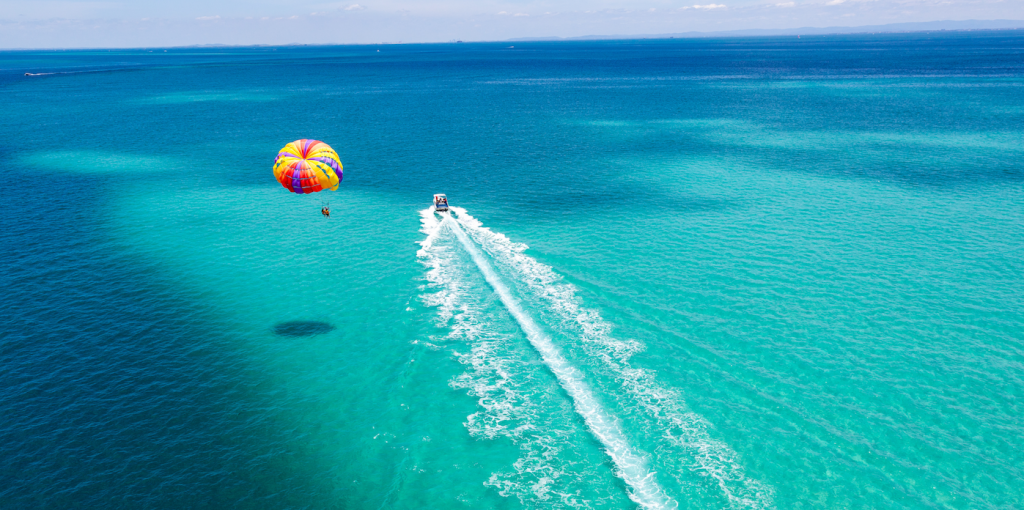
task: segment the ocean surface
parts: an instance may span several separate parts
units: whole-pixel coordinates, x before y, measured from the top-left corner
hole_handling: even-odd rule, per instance
[[[1024,34],[1018,31],[686,40],[0,52],[0,136],[4,181],[0,193],[0,509],[199,509],[498,509],[531,508],[653,509],[1024,508]],[[324,140],[342,156],[345,180],[331,196],[290,194],[273,179],[270,167],[279,148],[300,137]],[[455,209],[445,217],[428,209],[433,193],[446,193]],[[326,221],[318,209],[327,198],[334,214]]]

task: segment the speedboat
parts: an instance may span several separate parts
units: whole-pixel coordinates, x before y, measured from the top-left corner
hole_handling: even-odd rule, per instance
[[[436,212],[445,212],[449,210],[448,204],[448,200],[444,194],[434,194],[434,207]]]

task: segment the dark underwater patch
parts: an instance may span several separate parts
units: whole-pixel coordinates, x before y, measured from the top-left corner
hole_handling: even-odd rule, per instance
[[[307,337],[327,333],[337,328],[327,322],[317,321],[289,321],[277,324],[273,328],[274,333],[281,336],[294,337]]]

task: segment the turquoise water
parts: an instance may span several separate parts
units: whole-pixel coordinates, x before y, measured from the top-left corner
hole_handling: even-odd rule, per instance
[[[1024,497],[1024,165],[1024,35],[988,33],[698,40],[278,48],[0,53],[0,139],[8,180],[0,192],[0,307],[0,508],[1019,508]],[[279,147],[302,136],[324,140],[339,152],[346,171],[329,220],[319,218],[320,197],[291,195],[273,180],[269,167]],[[446,192],[455,208],[449,217],[429,212],[430,196]]]

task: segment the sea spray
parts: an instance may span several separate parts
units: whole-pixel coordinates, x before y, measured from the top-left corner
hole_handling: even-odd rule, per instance
[[[514,318],[563,388],[572,399],[578,414],[582,417],[590,431],[601,444],[616,466],[616,473],[630,488],[629,497],[645,508],[654,509],[675,508],[678,504],[665,494],[656,479],[655,473],[649,470],[647,457],[632,447],[621,429],[618,419],[604,409],[584,381],[582,374],[566,360],[547,334],[533,321],[492,268],[484,256],[463,231],[458,222],[445,215],[442,222],[448,224],[509,312]]]
[[[461,208],[453,208],[459,225],[500,265],[520,277],[516,279],[525,286],[561,319],[564,331],[577,337],[588,356],[599,361],[624,390],[624,394],[617,394],[618,401],[627,407],[643,411],[661,432],[662,440],[681,455],[659,455],[667,465],[679,464],[679,468],[711,478],[734,508],[770,508],[773,504],[774,495],[771,487],[746,476],[735,452],[725,443],[712,437],[709,431],[712,427],[703,417],[688,410],[677,392],[658,383],[654,371],[631,367],[629,358],[644,348],[639,342],[619,340],[610,335],[611,327],[596,311],[582,308],[576,295],[576,287],[567,283],[549,267],[524,254],[526,246],[512,241],[502,234],[493,232]],[[672,473],[680,484],[686,486],[686,473]]]

